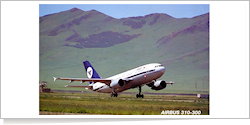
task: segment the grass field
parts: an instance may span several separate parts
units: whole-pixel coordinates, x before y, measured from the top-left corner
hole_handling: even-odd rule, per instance
[[[40,93],[40,115],[67,115],[71,114],[73,115],[82,114],[80,115],[89,114],[97,114],[120,115],[161,115],[162,110],[177,110],[192,111],[194,110],[201,111],[201,115],[209,115],[209,99],[198,98],[195,96],[188,96],[176,95],[178,96],[170,95],[153,95],[145,94],[143,99],[134,97],[136,95],[126,94],[121,94],[116,98],[111,98],[109,94],[91,93]]]

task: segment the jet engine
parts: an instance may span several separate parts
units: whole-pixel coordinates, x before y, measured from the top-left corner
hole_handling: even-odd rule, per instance
[[[116,89],[124,86],[125,85],[125,81],[121,79],[115,79],[117,80],[112,80],[110,84],[110,87],[114,89]]]
[[[159,81],[154,82],[153,86],[151,82],[149,85],[147,85],[151,87],[152,90],[159,90],[163,89],[167,86],[166,82],[162,80],[157,80]],[[151,85],[152,86],[150,86],[150,85]]]

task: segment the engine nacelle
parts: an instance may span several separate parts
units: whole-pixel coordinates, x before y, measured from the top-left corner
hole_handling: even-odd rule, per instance
[[[110,84],[110,87],[114,89],[116,89],[124,86],[125,85],[125,81],[121,79],[115,79],[117,80],[112,80]]]
[[[162,80],[159,80],[155,82],[151,89],[154,90],[159,90],[163,89],[167,86],[166,82]]]

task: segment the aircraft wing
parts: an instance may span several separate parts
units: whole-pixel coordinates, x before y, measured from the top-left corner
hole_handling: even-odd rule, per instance
[[[80,88],[93,89],[93,86],[84,86],[80,85],[82,86],[78,85],[67,85],[64,87],[73,87]]]
[[[170,81],[166,81],[165,80],[166,84],[171,84],[171,85],[175,83],[175,82]]]
[[[108,79],[96,78],[89,78],[91,79],[87,78],[69,78],[57,77],[53,77],[54,79],[54,81],[59,80],[69,80],[69,84],[70,83],[74,81],[81,81],[81,83],[88,82],[99,82],[104,83],[109,86],[111,82],[112,81]]]

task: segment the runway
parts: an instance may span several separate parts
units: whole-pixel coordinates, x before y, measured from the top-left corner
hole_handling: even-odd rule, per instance
[[[142,94],[157,95],[170,95],[175,96],[179,95],[186,96],[197,96],[197,94],[193,94],[179,93],[149,93],[146,92]],[[88,91],[82,91],[68,90],[52,90],[52,92],[62,92],[77,93],[94,93],[96,92]],[[121,92],[117,94],[128,94],[135,95],[138,93],[134,92]],[[209,94],[200,94],[206,97],[209,97]]]

